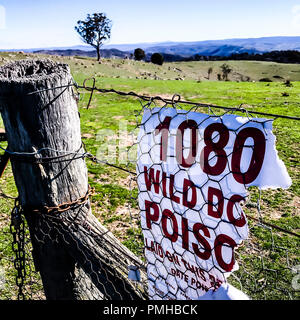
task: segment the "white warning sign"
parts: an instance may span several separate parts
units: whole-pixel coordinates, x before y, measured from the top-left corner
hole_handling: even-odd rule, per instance
[[[275,138],[272,132],[272,121],[264,119],[252,119],[231,115],[215,117],[195,112],[188,112],[171,108],[145,109],[138,138],[137,178],[139,191],[139,203],[149,283],[149,299],[173,299],[177,300],[198,299],[210,290],[216,291],[222,284],[230,273],[238,268],[234,255],[234,250],[248,235],[247,219],[240,205],[246,199],[248,186],[257,186],[261,188],[289,188],[291,180],[283,163],[278,157],[275,147]]]

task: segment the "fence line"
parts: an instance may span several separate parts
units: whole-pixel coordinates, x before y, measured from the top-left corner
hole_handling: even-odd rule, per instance
[[[150,96],[138,94],[132,91],[128,92],[124,92],[119,90],[111,89],[105,89],[96,87],[96,78],[88,78],[83,81],[83,85],[80,85],[75,82],[69,84],[64,86],[59,86],[48,89],[32,91],[26,95],[31,95],[42,92],[58,89],[63,89],[71,87],[75,87],[77,89],[83,89],[90,92],[89,100],[85,109],[89,109],[94,93],[95,92],[101,93],[103,94],[107,93],[111,93],[126,97],[127,96],[131,97],[138,98],[144,101],[153,101],[157,100],[169,105],[175,106],[180,103],[186,105],[192,105],[193,109],[201,107],[210,109],[212,108],[219,109],[227,111],[245,113],[247,116],[253,114],[262,116],[273,117],[276,119],[281,118],[281,119],[294,120],[299,121],[300,117],[294,116],[284,115],[269,113],[254,111],[243,108],[243,103],[238,107],[228,107],[211,104],[187,101],[181,100],[181,96],[178,94],[173,95],[172,99],[164,98],[160,96]],[[92,87],[87,86],[86,82],[91,80],[94,82]]]
[[[162,102],[168,105],[171,105],[175,107],[180,103],[186,105],[192,105],[193,107],[192,109],[200,107],[206,108],[210,109],[211,108],[219,109],[227,111],[236,112],[241,112],[246,114],[247,116],[252,114],[270,117],[286,119],[291,120],[295,120],[299,121],[300,117],[268,113],[248,110],[242,107],[244,105],[242,104],[237,108],[220,106],[212,104],[205,104],[201,103],[182,100],[181,99],[180,95],[176,94],[171,99],[165,98],[158,96],[153,96],[141,95],[134,92],[133,91],[129,92],[125,92],[113,89],[109,89],[97,88],[95,78],[89,78],[84,80],[82,87],[76,83],[73,85],[78,89],[83,89],[91,92],[90,98],[86,108],[88,109],[92,100],[93,95],[95,91],[101,93],[113,93],[122,96],[129,96],[133,97],[138,98],[145,101],[153,101],[157,100]],[[90,80],[94,81],[93,82],[93,87],[87,87],[86,82]]]
[[[112,281],[112,277],[116,277],[112,263],[119,261],[119,268],[123,274],[126,274],[128,265],[131,263],[138,264],[140,269],[145,269],[145,263],[141,260],[136,260],[128,251],[124,251],[122,247],[117,246],[113,236],[108,240],[103,236],[108,234],[109,230],[98,230],[92,222],[83,220],[78,224],[76,221],[77,215],[73,219],[67,218],[53,223],[53,217],[44,216],[44,219],[50,219],[49,221],[45,220],[44,228],[46,229],[40,233],[35,241],[42,242],[48,237],[55,242],[57,237],[67,246],[71,243],[75,243],[78,251],[75,255],[79,260],[82,268],[91,280],[90,291],[93,292],[101,290],[104,298],[117,298],[113,291],[118,291]],[[186,101],[182,101],[178,95],[174,95],[172,99],[166,99],[158,96],[152,97],[138,94],[134,92],[124,92],[111,89],[100,89],[95,86],[95,80],[92,87],[87,87],[86,82],[92,79],[86,79],[82,86],[75,84],[69,84],[65,86],[60,86],[52,88],[49,90],[64,89],[74,86],[78,89],[83,89],[91,93],[87,107],[88,108],[92,100],[93,95],[95,91],[103,94],[112,93],[126,97],[130,96],[152,103],[156,100],[161,101],[173,107],[178,107],[180,104],[193,106],[188,112],[195,110],[200,107],[222,109],[226,112],[243,112],[248,118],[253,114],[290,120],[300,120],[300,117],[271,114],[260,112],[248,111],[242,108],[234,108],[211,105]],[[35,163],[49,163],[71,161],[87,158],[95,163],[109,166],[126,172],[135,177],[136,173],[130,170],[107,162],[97,158],[86,150],[80,152],[84,146],[81,146],[77,151],[55,150],[50,150],[60,154],[59,156],[47,157],[40,156],[44,150],[39,150],[33,153],[13,152],[5,148],[1,147],[9,156],[18,161],[31,161]],[[82,228],[86,234],[92,235],[91,241],[94,241],[95,246],[107,247],[102,252],[104,258],[97,267],[104,272],[102,264],[104,260],[109,260],[113,254],[117,258],[110,262],[112,269],[105,272],[105,279],[110,279],[111,285],[109,294],[104,287],[99,289],[102,279],[99,279],[99,274],[89,266],[90,260],[92,257],[85,246],[79,250],[80,245],[75,235],[77,228]],[[284,229],[268,222],[263,221],[260,216],[256,218],[250,215],[246,215],[259,224],[252,226],[252,230],[260,226],[270,228],[267,230],[276,230],[298,238],[299,234]],[[136,292],[138,292],[137,297],[146,297],[145,292],[147,285],[145,275],[142,275],[142,281],[139,288],[135,287]],[[5,198],[9,201],[16,198],[7,195],[1,190],[0,197]],[[258,293],[266,287],[268,283],[264,282],[265,286],[261,286],[255,279],[255,286],[258,286]],[[283,249],[279,246],[274,245],[273,233],[271,237],[272,245],[271,250]],[[86,202],[78,204],[78,214],[80,215]],[[270,267],[262,264],[262,270],[267,272],[273,272]],[[248,269],[244,273],[239,274],[242,280],[244,276],[248,279]],[[123,278],[118,284],[124,286],[129,285]],[[41,89],[30,93],[30,95],[43,91]],[[19,289],[24,284],[17,279],[17,284],[20,284]],[[279,288],[285,293],[289,290],[285,288]],[[22,298],[22,288],[19,292],[19,298]],[[20,270],[17,277],[24,276]],[[98,292],[94,297],[92,293],[89,298],[98,297]],[[68,236],[73,229],[74,235]],[[262,255],[262,261],[268,257]],[[287,268],[292,269],[288,261]],[[255,208],[259,209],[259,202]],[[15,235],[15,242],[19,241]],[[283,248],[288,253],[288,248]],[[252,248],[248,250],[259,250]],[[254,245],[250,242],[250,247]],[[107,276],[107,272],[112,274]],[[288,255],[286,260],[289,261]],[[141,110],[146,106],[142,106]],[[63,159],[71,156],[71,158]],[[57,234],[53,237],[53,233]],[[127,297],[131,297],[129,293]]]

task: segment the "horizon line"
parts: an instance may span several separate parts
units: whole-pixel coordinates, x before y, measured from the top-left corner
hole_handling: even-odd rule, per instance
[[[259,39],[268,38],[300,38],[300,34],[299,36],[272,36],[250,37],[239,37],[235,38],[215,39],[198,40],[190,41],[181,41],[167,40],[163,41],[145,42],[122,43],[115,43],[109,44],[109,43],[102,45],[105,46],[131,46],[140,44],[145,45],[157,44],[166,43],[190,43],[214,41],[220,41],[241,40]],[[0,47],[0,51],[18,50],[22,51],[23,50],[37,50],[55,48],[71,48],[81,46],[90,46],[89,44],[81,43],[79,44],[73,44],[65,46],[60,46],[50,45],[46,47],[43,46],[39,47],[33,47],[23,48],[25,47],[17,48],[7,48],[1,49]]]

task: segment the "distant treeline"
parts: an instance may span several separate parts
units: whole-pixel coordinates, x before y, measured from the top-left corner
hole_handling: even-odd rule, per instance
[[[164,62],[194,61],[217,61],[240,60],[267,61],[282,63],[300,63],[300,51],[292,50],[288,50],[286,51],[274,51],[263,53],[247,53],[247,52],[232,54],[229,56],[214,56],[202,55],[196,54],[190,57],[186,57],[179,55],[164,53],[160,53],[163,57]],[[34,51],[34,53],[55,55],[64,56],[81,56],[96,57],[96,51],[85,51],[79,50],[69,49],[67,50],[46,50]],[[134,59],[134,54],[130,52],[121,51],[117,49],[104,49],[100,51],[103,58],[109,58],[114,57],[124,59]],[[147,62],[151,62],[151,57],[153,53],[147,53],[143,59]]]
[[[268,61],[282,63],[300,63],[300,52],[295,50],[288,50],[286,51],[273,51],[259,54],[257,53],[249,53],[245,52],[243,53],[233,54],[227,57],[217,56],[205,56],[197,54],[184,60],[189,61],[218,61],[239,60]]]

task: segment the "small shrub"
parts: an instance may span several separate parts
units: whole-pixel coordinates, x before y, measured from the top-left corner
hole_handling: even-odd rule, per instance
[[[293,86],[290,80],[286,80],[284,83],[285,86],[288,87],[292,87]]]
[[[136,61],[140,61],[144,59],[145,57],[145,53],[143,49],[139,48],[138,48],[134,50],[134,58]]]
[[[262,82],[272,82],[272,80],[268,78],[263,78],[258,81]]]
[[[211,75],[213,71],[213,68],[211,67],[210,66],[207,72],[207,79],[209,80]]]
[[[284,78],[278,75],[274,75],[273,78],[278,79],[282,79]]]
[[[161,65],[163,65],[164,59],[163,55],[159,53],[156,53],[152,54],[151,58],[151,62],[154,64]]]
[[[232,70],[230,66],[228,64],[224,63],[224,64],[220,66],[220,67],[222,71],[222,79],[226,81],[228,81],[228,76],[229,74]]]

